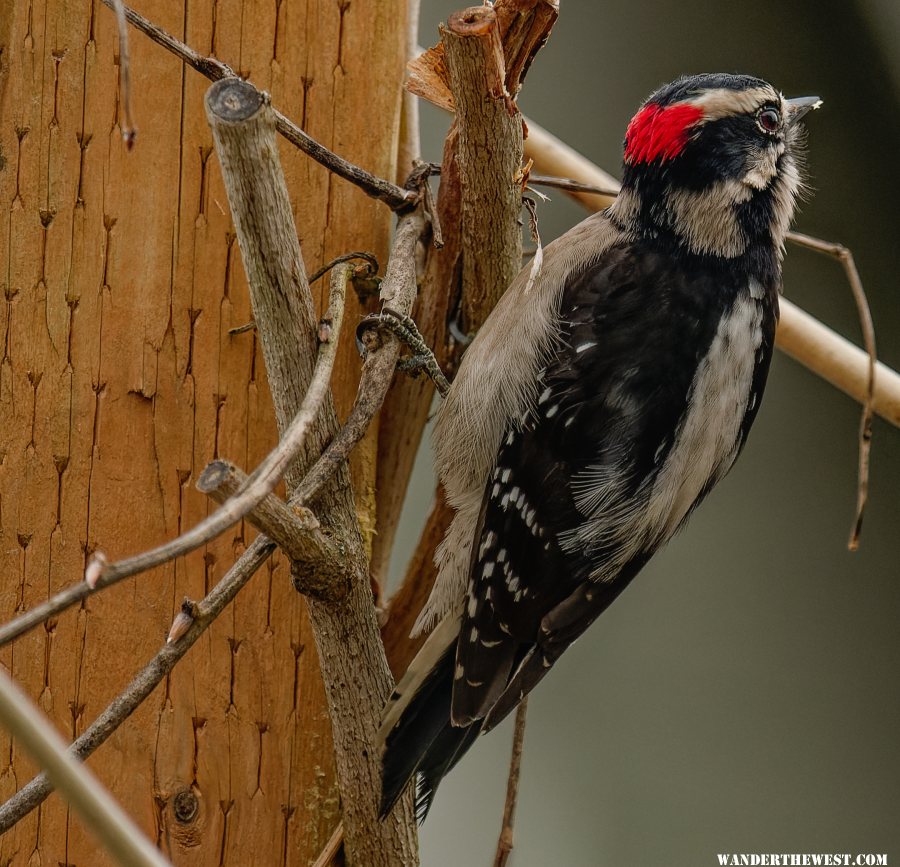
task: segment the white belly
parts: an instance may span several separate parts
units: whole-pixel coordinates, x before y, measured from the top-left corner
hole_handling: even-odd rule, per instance
[[[714,484],[729,470],[737,455],[740,441],[740,432],[750,399],[757,352],[762,341],[760,304],[750,296],[738,298],[731,310],[722,320],[706,356],[699,366],[689,394],[690,409],[680,425],[675,441],[654,483],[649,502],[650,523],[660,542],[671,537],[697,498],[710,483]]]

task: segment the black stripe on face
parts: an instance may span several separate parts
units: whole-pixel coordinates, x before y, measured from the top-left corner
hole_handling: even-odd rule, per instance
[[[668,180],[671,185],[690,190],[702,190],[708,188],[717,181],[730,179],[739,180],[747,174],[756,156],[762,151],[777,148],[780,139],[765,133],[759,128],[754,115],[743,114],[722,118],[703,125],[685,147],[679,159],[674,161],[668,172]]]

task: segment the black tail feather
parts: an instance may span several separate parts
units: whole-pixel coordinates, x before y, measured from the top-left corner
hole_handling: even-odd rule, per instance
[[[451,724],[448,717],[445,727],[432,743],[417,770],[416,805],[416,815],[420,823],[425,820],[438,785],[445,775],[451,770],[480,734],[481,728],[481,720],[464,727],[456,727]]]
[[[413,699],[386,740],[383,758],[383,776],[381,810],[382,819],[388,815],[413,776],[417,776],[416,812],[419,822],[423,821],[429,809],[438,784],[461,757],[477,736],[481,727],[480,721],[468,727],[451,726],[450,715],[455,657],[455,646],[451,645],[416,693]]]

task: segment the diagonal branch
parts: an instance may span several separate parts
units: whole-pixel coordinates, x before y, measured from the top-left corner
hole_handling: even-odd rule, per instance
[[[275,542],[260,535],[204,599],[192,606],[192,615],[186,633],[163,646],[159,652],[72,745],[71,749],[81,759],[87,758],[113,734],[155,689],[276,548]],[[306,475],[289,502],[289,507],[296,508],[319,497],[325,485],[345,462],[377,414],[392,380],[400,350],[400,342],[390,334],[382,341],[376,337],[370,342],[357,397],[347,421]],[[394,309],[409,313],[416,293],[414,251],[425,225],[421,215],[415,212],[402,216],[396,229],[388,268],[381,292]],[[36,777],[0,806],[0,835],[48,798],[54,788],[44,774]]]
[[[310,137],[298,126],[278,111],[274,110],[276,130],[285,138],[309,156],[334,173],[360,188],[369,196],[385,203],[395,211],[415,205],[417,201],[417,194],[376,176],[342,158]],[[215,58],[202,55],[141,15],[129,6],[122,4],[127,21],[150,38],[212,81],[237,76],[231,67]],[[114,9],[122,0],[103,0],[104,4]]]
[[[45,768],[66,799],[82,819],[119,863],[143,867],[165,867],[169,863],[144,835],[107,791],[79,761],[67,751],[61,737],[42,712],[38,709],[4,670],[0,667],[0,721],[36,763]]]
[[[316,366],[306,395],[300,408],[279,442],[250,476],[246,487],[205,519],[180,536],[152,549],[102,567],[96,580],[80,582],[61,591],[48,600],[0,627],[0,647],[10,642],[47,619],[80,602],[91,595],[124,579],[148,570],[197,549],[238,522],[272,492],[304,445],[307,434],[329,393],[329,382],[336,355],[338,337],[343,317],[344,301],[349,270],[346,266],[336,272],[340,278],[332,281],[330,301],[332,335],[329,341],[320,344]]]
[[[166,643],[133,680],[74,742],[70,748],[73,755],[82,760],[86,759],[112,735],[150,695],[255,573],[275,549],[275,543],[264,536],[258,536],[224,576],[202,600],[193,607],[191,623],[185,634],[175,641]],[[4,833],[47,798],[53,790],[53,785],[46,773],[41,773],[0,806],[0,834]]]

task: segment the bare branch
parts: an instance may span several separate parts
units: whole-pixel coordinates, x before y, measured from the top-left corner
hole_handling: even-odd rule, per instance
[[[397,156],[397,180],[401,185],[420,157],[421,151],[419,113],[419,101],[408,89],[404,89],[402,98]],[[408,62],[414,55],[417,45],[420,16],[420,0],[406,0],[407,15],[406,28],[406,58]]]
[[[363,259],[368,265],[360,267],[366,268],[365,272],[366,276],[373,277],[377,274],[379,267],[378,261],[374,255],[367,252],[360,251],[344,254],[333,259],[324,265],[308,277],[308,284],[311,285],[319,279],[326,273],[337,265],[357,259]],[[353,277],[356,278],[357,274],[353,273]]]
[[[343,463],[360,440],[383,403],[396,369],[400,351],[400,341],[393,337],[383,340],[376,335],[371,340],[354,404],[344,425],[298,486],[292,499],[304,504],[313,502],[315,490],[321,487],[323,479],[328,477]],[[398,223],[387,274],[382,285],[382,299],[390,299],[391,308],[402,313],[410,313],[416,296],[415,246],[423,231],[424,221],[420,214],[403,216]]]
[[[322,851],[314,863],[312,867],[330,867],[341,848],[343,844],[343,824],[339,821],[331,837]]]
[[[588,195],[600,195],[615,198],[618,194],[618,189],[613,187],[607,188],[579,182],[572,179],[531,173],[528,177],[529,184],[559,189],[572,193],[580,193]]]
[[[598,192],[585,192],[571,191],[574,198],[591,212],[601,210],[611,205],[618,193],[619,183],[615,177],[600,168],[531,119],[525,118],[527,133],[524,144],[525,156],[533,160],[535,169],[547,175],[579,180],[598,189]]]
[[[48,600],[0,627],[0,647],[13,640],[45,620],[80,602],[89,596],[126,578],[148,570],[197,549],[235,524],[272,492],[304,445],[307,434],[329,392],[329,383],[337,348],[337,339],[342,321],[348,270],[345,265],[339,280],[332,281],[330,303],[333,337],[327,342],[320,344],[318,358],[309,389],[297,414],[285,431],[280,441],[249,477],[247,486],[205,519],[180,536],[157,547],[106,566],[94,583],[83,581],[64,589]]]
[[[386,570],[415,457],[432,403],[434,390],[430,382],[424,379],[404,378],[397,381],[387,398],[379,419],[378,440],[376,533],[373,543],[371,566],[374,577],[382,578]],[[459,346],[449,337],[448,323],[458,315],[461,262],[461,193],[456,151],[457,133],[454,125],[444,144],[443,163],[445,170],[440,179],[437,206],[442,239],[441,249],[429,247],[414,316],[426,343],[433,348],[440,366],[445,371],[452,368]]]
[[[32,703],[1,666],[0,669],[0,721],[39,766],[44,767],[49,777],[86,824],[119,863],[144,867],[166,867],[169,863],[149,841],[93,775],[67,749],[61,738],[44,715]]]
[[[274,540],[292,561],[307,562],[315,555],[311,552],[323,548],[330,548],[332,557],[337,558],[339,554],[333,542],[321,532],[319,522],[309,509],[302,507],[291,507],[274,494],[269,494],[247,513],[246,518],[257,529]],[[227,461],[215,460],[206,467],[197,482],[197,489],[208,495],[217,503],[224,504],[231,498],[239,496],[246,487],[249,477],[239,468]]]
[[[522,158],[522,130],[521,115],[507,89],[503,47],[497,14],[491,6],[474,6],[451,15],[441,34],[455,104],[458,133],[458,159],[462,196],[462,308],[464,328],[471,331],[479,326],[479,310],[492,309],[521,267],[521,189],[516,180],[520,173]]]
[[[254,574],[276,548],[275,542],[259,535],[211,591],[195,606],[192,622],[184,635],[175,642],[165,644],[121,694],[117,696],[72,745],[70,749],[73,755],[82,760],[86,759],[118,729],[156,688]],[[42,803],[54,789],[46,773],[42,773],[22,788],[0,806],[0,834],[4,833],[23,817]]]
[[[444,246],[443,235],[438,208],[430,184],[426,179],[422,187],[423,191],[424,207],[432,229],[432,241],[433,245],[436,249],[440,249]]]
[[[544,186],[559,189],[567,192],[582,194],[586,196],[604,196],[614,200],[618,195],[619,191],[617,182],[608,187],[598,186],[593,184],[580,182],[569,178],[529,173],[527,177],[528,185]],[[440,176],[442,167],[437,163],[427,163],[429,174]]]
[[[369,196],[382,201],[394,210],[403,209],[416,204],[418,194],[403,189],[387,180],[377,177],[337,155],[310,137],[298,126],[275,109],[274,113],[277,131],[298,148],[332,172],[360,188]],[[236,73],[226,64],[214,58],[201,55],[123,3],[126,20],[150,38],[212,81],[216,81],[229,77],[236,77]],[[113,9],[120,0],[103,0],[104,4]]]
[[[291,570],[297,587],[308,581],[309,573],[333,569],[345,592],[341,598],[308,596],[308,609],[319,656],[332,728],[348,857],[372,867],[414,864],[417,860],[416,828],[410,795],[403,799],[387,822],[378,821],[380,764],[375,744],[378,716],[392,684],[377,625],[364,547],[346,467],[339,467],[336,480],[325,488],[316,509],[320,519],[341,550],[337,561],[323,550],[310,562],[294,561]],[[230,79],[217,82],[207,91],[206,106],[249,285],[254,316],[259,332],[278,426],[283,437],[310,381],[315,347],[315,326],[312,303],[284,176],[277,154],[274,114],[268,100],[247,82]],[[410,247],[390,259],[380,293],[382,303],[392,306],[396,300],[408,310],[416,292],[414,251],[420,232],[413,230]],[[337,418],[329,395],[295,465],[286,475],[288,491],[293,495],[324,443],[338,432]],[[417,211],[407,216],[421,230],[422,217]],[[347,266],[338,266],[338,274],[348,274]]]
[[[843,267],[854,298],[863,336],[863,341],[868,357],[868,381],[859,430],[859,444],[857,500],[856,512],[848,543],[849,550],[854,551],[858,549],[860,535],[868,491],[869,464],[875,397],[877,354],[874,327],[867,298],[851,251],[843,245],[824,241],[798,232],[789,232],[788,237],[794,244],[837,259]]]
[[[528,697],[522,699],[517,708],[516,714],[510,765],[502,826],[495,857],[494,867],[505,867],[513,847],[513,829],[518,790],[526,724]]]

